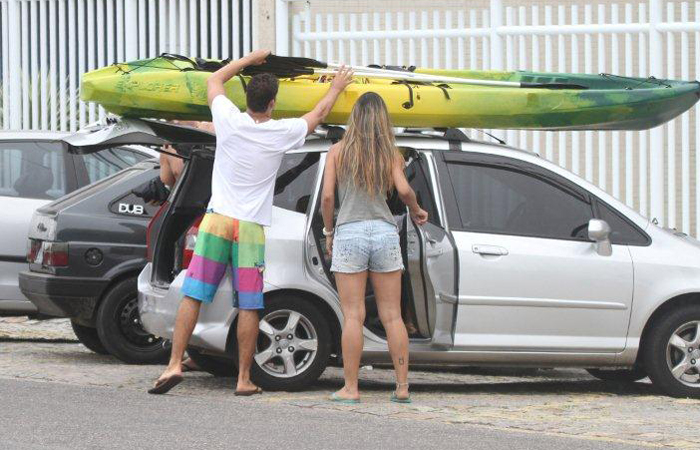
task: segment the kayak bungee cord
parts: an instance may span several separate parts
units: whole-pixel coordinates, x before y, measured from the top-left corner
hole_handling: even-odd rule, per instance
[[[671,88],[672,86],[652,76],[647,78],[640,81],[633,87],[627,87],[626,90],[632,90],[641,85],[646,84],[650,84],[658,86],[663,86],[667,88]],[[605,73],[601,73],[600,76],[609,80],[617,81],[613,79],[624,80],[636,80],[635,78],[618,75]]]
[[[417,73],[407,70],[397,70],[367,66],[352,66],[346,66],[352,69],[357,77],[365,78],[386,79],[400,81],[414,81],[426,83],[435,83],[477,85],[492,87],[563,89],[588,89],[586,86],[568,83],[540,83],[474,79]],[[303,75],[333,75],[342,65],[325,63],[310,58],[290,57],[284,57],[270,54],[267,58],[266,62],[260,65],[246,67],[241,74],[245,76],[252,76],[259,73],[271,73],[280,78],[293,78]],[[176,70],[180,71],[197,70],[213,72],[224,66],[229,60],[216,61],[197,58],[193,59],[180,55],[169,53],[163,53],[158,57],[150,59],[140,64],[129,64],[134,67],[129,70],[124,70],[118,62],[118,70],[129,73],[142,68],[154,68]],[[157,67],[152,64],[159,59],[169,62],[173,67]],[[176,65],[173,60],[190,63],[191,67],[183,68]]]

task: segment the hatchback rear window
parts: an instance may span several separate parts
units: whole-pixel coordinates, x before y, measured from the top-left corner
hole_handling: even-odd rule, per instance
[[[88,154],[82,155],[88,175],[90,184],[114,174],[141,161],[149,158],[149,156],[143,154],[126,148],[115,147]]]

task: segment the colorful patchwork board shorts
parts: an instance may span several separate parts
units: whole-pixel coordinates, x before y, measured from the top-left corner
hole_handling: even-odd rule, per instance
[[[182,291],[188,297],[207,303],[212,301],[229,265],[232,269],[233,288],[234,292],[233,306],[242,309],[263,309],[263,281],[265,242],[264,228],[259,224],[240,220],[208,211],[200,224],[193,257],[187,271]]]

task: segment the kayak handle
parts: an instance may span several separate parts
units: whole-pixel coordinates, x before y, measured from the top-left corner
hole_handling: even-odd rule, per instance
[[[581,85],[568,83],[542,83],[524,82],[520,82],[521,88],[529,88],[552,89],[560,90],[564,89],[585,90],[589,87]]]

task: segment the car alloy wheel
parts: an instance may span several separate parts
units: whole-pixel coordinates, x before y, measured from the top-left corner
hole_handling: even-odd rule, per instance
[[[288,378],[300,375],[310,368],[317,356],[318,338],[317,331],[309,318],[298,312],[287,309],[281,309],[269,313],[260,320],[260,333],[254,358],[258,365],[265,373],[278,378]]]
[[[694,388],[700,388],[700,321],[697,320],[688,322],[678,327],[671,335],[668,341],[666,351],[666,361],[671,374],[680,382],[687,386]]]

